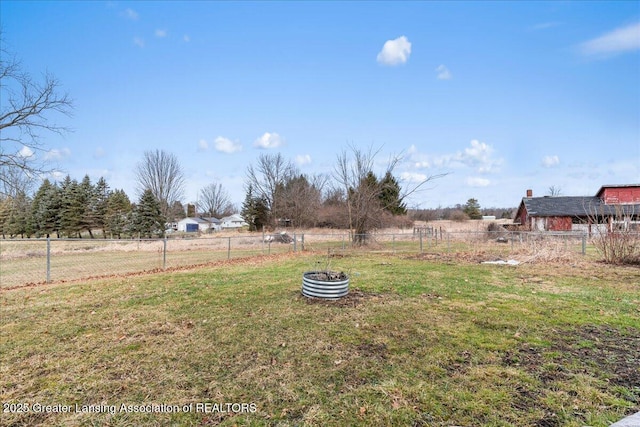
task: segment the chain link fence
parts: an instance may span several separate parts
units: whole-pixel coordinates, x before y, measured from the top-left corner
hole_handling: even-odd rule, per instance
[[[449,232],[431,229],[421,229],[400,233],[375,233],[365,236],[354,236],[346,232],[320,233],[277,233],[272,235],[248,234],[232,237],[208,237],[122,240],[102,239],[26,239],[0,240],[0,288],[9,288],[45,282],[77,280],[201,265],[221,260],[302,251],[323,254],[358,250],[385,253],[422,254],[426,253],[473,254],[490,260],[525,254],[532,256],[548,253],[585,254],[592,248],[586,233],[551,233],[499,232]],[[366,243],[365,245],[353,245],[354,240]]]

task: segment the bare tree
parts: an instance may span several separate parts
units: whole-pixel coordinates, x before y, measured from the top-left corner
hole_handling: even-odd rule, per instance
[[[135,171],[138,185],[137,189],[140,195],[144,194],[145,190],[149,189],[159,202],[162,215],[166,217],[173,203],[181,200],[184,196],[185,179],[183,170],[175,155],[164,151],[156,149],[155,151],[145,151],[143,160],[137,164]]]
[[[65,133],[70,130],[51,121],[52,117],[59,113],[70,117],[74,104],[68,94],[59,92],[60,82],[48,72],[44,74],[41,81],[34,80],[27,72],[23,71],[20,62],[4,48],[0,31],[0,180],[0,194],[10,195],[23,190],[22,188],[15,188],[16,184],[23,185],[27,182],[51,171],[47,166],[47,162],[38,154],[46,150],[40,139],[41,133]]]
[[[280,153],[272,155],[266,154],[260,154],[256,167],[249,165],[246,176],[247,180],[246,184],[246,188],[251,188],[254,196],[264,200],[269,213],[269,218],[272,225],[279,218],[282,212],[278,203],[279,199],[278,193],[281,192],[288,179],[297,174],[296,168],[292,165],[290,161],[286,161]]]
[[[199,206],[203,209],[205,213],[211,216],[220,218],[229,215],[233,214],[233,206],[230,200],[229,193],[224,189],[220,183],[212,183],[201,189],[199,200]]]
[[[366,152],[351,145],[350,153],[346,150],[339,154],[334,170],[334,178],[346,194],[346,205],[349,227],[353,234],[352,241],[356,244],[365,244],[371,230],[379,226],[380,220],[383,216],[385,208],[380,196],[383,190],[385,180],[379,181],[373,173],[375,157],[379,154],[380,149],[374,151],[371,146]],[[405,188],[400,197],[400,201],[419,190],[424,184],[447,174],[430,175],[420,182],[409,188]],[[388,162],[384,176],[393,174],[393,170],[402,157],[392,156]]]
[[[322,197],[323,191],[328,179],[326,175],[321,174],[309,176],[304,174],[290,176],[283,186],[282,190],[278,196],[280,199],[278,204],[284,216],[291,221],[291,224],[298,227],[315,226],[319,219],[319,214],[322,203]]]
[[[562,196],[562,188],[558,186],[553,185],[548,188],[548,192],[547,194],[552,197]]]

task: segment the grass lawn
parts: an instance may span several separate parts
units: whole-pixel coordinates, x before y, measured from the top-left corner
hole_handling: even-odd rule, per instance
[[[351,274],[351,294],[338,301],[310,300],[300,295],[302,273],[327,264],[321,255],[289,254],[234,260],[195,270],[40,286],[1,291],[0,358],[0,399],[3,403],[2,425],[110,425],[174,425],[463,426],[606,426],[640,408],[640,268],[607,266],[583,261],[512,266],[481,265],[434,253],[428,256],[357,253],[331,258],[331,268]]]

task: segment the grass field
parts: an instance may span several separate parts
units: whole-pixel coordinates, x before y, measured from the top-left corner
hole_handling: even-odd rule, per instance
[[[290,253],[227,261],[200,269],[29,287],[2,291],[0,391],[3,425],[97,425],[120,426],[200,425],[437,426],[606,426],[640,408],[640,268],[609,266],[580,259],[558,263],[530,263],[515,267],[477,264],[444,254],[383,254],[354,252],[329,259],[316,255]],[[331,268],[351,274],[351,294],[338,301],[309,300],[300,295],[301,273],[329,264]]]

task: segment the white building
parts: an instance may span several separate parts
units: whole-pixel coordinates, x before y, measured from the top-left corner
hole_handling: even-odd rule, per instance
[[[239,214],[234,214],[230,216],[225,217],[220,220],[220,227],[223,229],[235,229],[247,226],[249,225],[244,220]]]
[[[220,229],[220,220],[213,218],[203,218],[195,217],[197,218],[190,217],[192,218],[185,218],[177,222],[177,231],[182,232],[207,232],[216,231]]]

